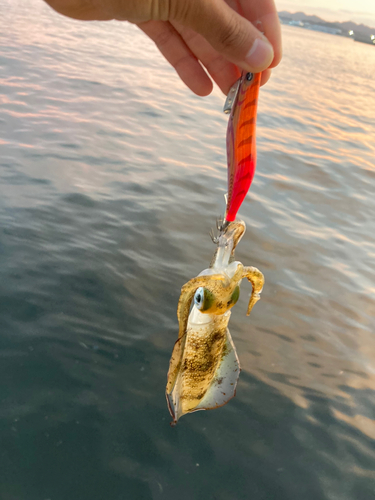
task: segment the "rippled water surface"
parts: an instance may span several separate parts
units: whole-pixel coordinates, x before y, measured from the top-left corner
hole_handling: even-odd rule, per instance
[[[223,97],[218,90],[205,100],[190,94],[153,46],[135,27],[124,23],[79,23],[57,16],[42,1],[18,2],[0,0],[2,23],[0,41],[0,500],[114,500],[127,499],[290,500],[369,500],[375,497],[375,195],[375,108],[375,48],[347,39],[284,26],[284,60],[259,98],[258,167],[253,187],[240,213],[249,228],[236,254],[244,264],[260,267],[267,280],[261,299],[248,319],[245,314],[249,290],[244,282],[242,295],[232,315],[231,330],[243,368],[235,399],[219,410],[188,415],[172,430],[163,392],[169,359],[177,333],[176,307],[181,286],[207,266],[214,248],[207,234],[224,207],[226,184],[225,130],[227,117],[221,113]]]

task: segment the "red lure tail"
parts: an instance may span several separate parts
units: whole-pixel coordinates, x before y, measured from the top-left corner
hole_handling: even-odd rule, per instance
[[[238,90],[231,111],[228,123],[227,134],[228,189],[227,209],[225,217],[226,221],[234,221],[238,211],[249,189],[254,176],[256,165],[256,139],[255,134],[256,128],[257,106],[260,83],[261,77],[261,73],[256,74],[243,72],[240,80]]]

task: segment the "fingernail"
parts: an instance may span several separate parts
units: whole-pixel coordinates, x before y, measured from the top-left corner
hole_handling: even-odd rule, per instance
[[[247,55],[246,54],[245,60],[253,70],[259,69],[263,69],[267,68],[272,61],[273,57],[273,50],[271,45],[267,42],[259,38],[257,38],[254,43]]]

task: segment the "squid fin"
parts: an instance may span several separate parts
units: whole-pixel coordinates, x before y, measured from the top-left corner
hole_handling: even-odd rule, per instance
[[[226,334],[226,341],[223,350],[222,358],[216,370],[212,381],[204,396],[194,411],[214,409],[224,405],[235,396],[236,387],[240,372],[240,365],[236,350],[228,328]]]
[[[227,328],[225,342],[221,354],[221,358],[212,377],[212,379],[198,404],[194,407],[186,411],[181,404],[185,390],[182,377],[177,375],[176,380],[171,391],[166,393],[166,397],[170,413],[173,419],[170,425],[175,426],[180,417],[187,413],[191,413],[197,411],[214,409],[224,405],[235,396],[236,387],[240,372],[240,363],[229,331]],[[179,339],[175,345],[175,349],[178,342],[183,339]]]

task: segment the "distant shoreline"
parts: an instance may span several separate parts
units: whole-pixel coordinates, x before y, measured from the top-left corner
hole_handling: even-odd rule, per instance
[[[375,28],[370,27],[363,24],[359,25],[351,21],[343,22],[328,22],[317,16],[313,15],[308,15],[302,12],[291,13],[287,11],[282,11],[278,13],[281,23],[312,30],[319,31],[335,35],[344,36],[351,38],[356,41],[369,44],[375,46]]]

